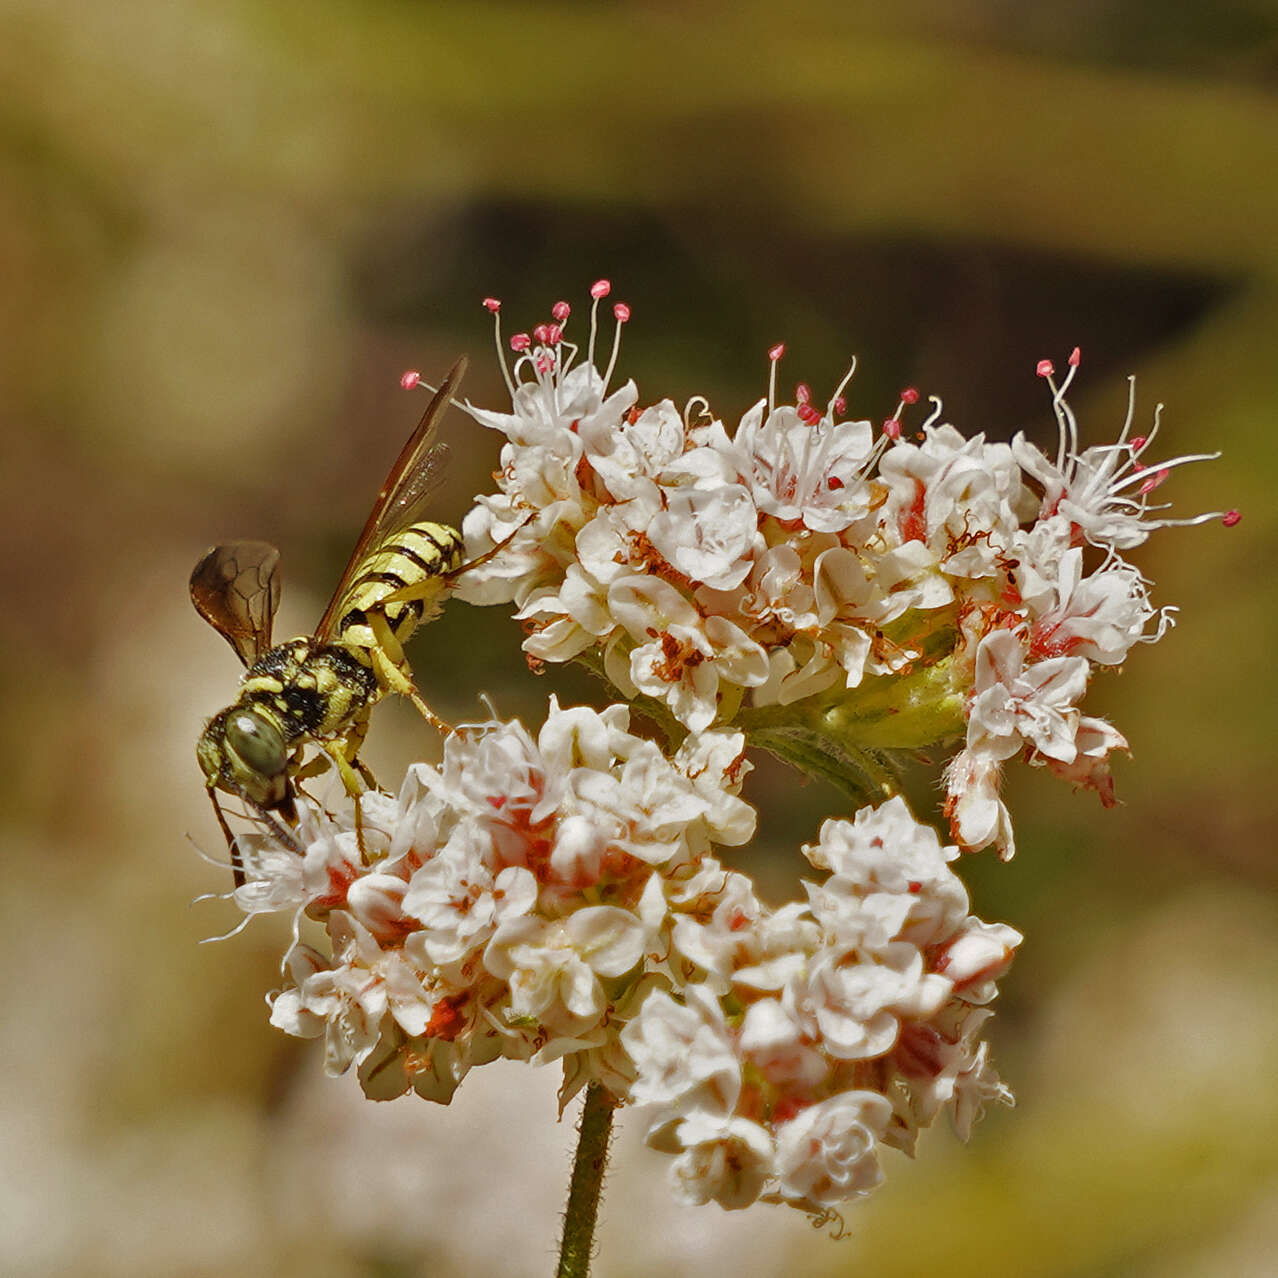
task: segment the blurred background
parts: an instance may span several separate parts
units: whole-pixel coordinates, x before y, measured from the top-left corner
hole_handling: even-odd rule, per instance
[[[1159,602],[1183,607],[1178,629],[1093,686],[1087,709],[1112,717],[1133,743],[1113,812],[1041,774],[1013,776],[1019,856],[963,862],[979,915],[1015,924],[1028,937],[1003,990],[991,1037],[1019,1108],[989,1115],[966,1148],[938,1128],[913,1162],[888,1154],[886,1187],[846,1215],[850,1238],[837,1244],[782,1209],[677,1209],[626,1117],[604,1209],[597,1274],[1023,1275],[1031,1278],[1272,1276],[1278,1250],[1278,864],[1275,855],[1275,351],[1278,347],[1278,14],[1272,0],[1023,4],[994,0],[798,3],[493,3],[0,0],[0,363],[4,772],[0,772],[3,932],[14,967],[0,1022],[0,1272],[19,1276],[549,1274],[573,1130],[554,1121],[554,1072],[491,1066],[472,1075],[448,1110],[413,1099],[375,1107],[265,1021],[285,928],[261,919],[232,941],[198,945],[237,921],[230,904],[191,899],[230,886],[195,850],[222,855],[191,751],[203,718],[231,700],[240,667],[186,600],[188,569],[213,540],[261,536],[282,546],[286,580],[280,635],[313,627],[388,464],[425,401],[397,388],[404,367],[436,375],[466,350],[475,402],[502,404],[484,295],[501,296],[510,332],[606,275],[633,310],[620,365],[649,400],[703,393],[729,422],[763,392],[768,346],[787,341],[786,375],[827,394],[855,352],[854,414],[884,418],[907,383],[944,396],[948,416],[967,432],[1048,431],[1050,410],[1035,361],[1084,351],[1074,401],[1090,443],[1114,437],[1134,372],[1142,421],[1162,399],[1167,453],[1223,450],[1221,461],[1178,471],[1165,490],[1180,514],[1240,507],[1240,526],[1167,530],[1138,553]],[[447,718],[474,716],[486,691],[503,714],[536,713],[550,690],[595,697],[588,682],[526,672],[507,616],[457,605],[413,645],[421,685]],[[756,859],[776,894],[791,890],[796,848],[838,801],[762,759],[750,793],[766,811]],[[494,469],[497,439],[453,414],[454,464],[439,515],[458,519]],[[435,746],[399,706],[379,711],[367,757],[386,776]]]

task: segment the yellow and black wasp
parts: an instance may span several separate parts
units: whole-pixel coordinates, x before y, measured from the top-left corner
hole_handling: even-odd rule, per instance
[[[288,823],[294,819],[294,782],[305,773],[301,755],[306,744],[316,743],[333,761],[349,794],[357,796],[371,779],[357,759],[373,705],[390,693],[406,696],[437,730],[448,731],[419,696],[402,646],[416,626],[438,615],[445,590],[465,567],[461,534],[444,524],[414,520],[424,501],[442,479],[446,449],[435,442],[436,429],[466,369],[464,357],[450,370],[391,468],[334,593],[314,633],[272,647],[271,630],[280,595],[279,554],[275,547],[258,541],[235,541],[215,546],[197,563],[189,582],[195,609],[229,642],[247,668],[236,701],[209,720],[195,747],[210,799],[229,847],[236,887],[245,882],[241,858],[217,797],[219,790],[243,799],[285,844],[294,842],[275,814]]]

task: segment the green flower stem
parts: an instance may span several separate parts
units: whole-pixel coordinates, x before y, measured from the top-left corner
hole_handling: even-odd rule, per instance
[[[965,729],[964,700],[971,687],[970,662],[953,650],[954,630],[944,628],[930,635],[909,637],[912,644],[932,659],[909,673],[872,677],[853,689],[839,687],[790,704],[739,708],[740,689],[735,698],[724,697],[716,726],[743,731],[749,744],[771,752],[808,775],[829,781],[853,799],[877,803],[899,792],[899,780],[892,752],[919,750],[960,737]],[[657,724],[673,749],[687,733],[662,702],[640,694],[629,703]],[[575,658],[605,682],[613,694],[621,696],[608,679],[599,651],[589,649]]]
[[[772,705],[740,711],[735,725],[745,731],[751,744],[767,749],[807,774],[827,780],[855,799],[877,802],[899,792],[899,780],[890,756],[892,751],[922,749],[962,734],[965,724],[963,708],[968,679],[951,656],[904,676],[872,678],[855,690],[838,689],[785,706]]]
[[[593,1240],[616,1101],[601,1084],[592,1081],[587,1088],[579,1129],[579,1137],[572,1173],[556,1278],[587,1278],[592,1257]]]

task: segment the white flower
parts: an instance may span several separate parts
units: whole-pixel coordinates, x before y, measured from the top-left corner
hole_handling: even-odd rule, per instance
[[[813,962],[803,983],[792,985],[788,992],[800,1014],[817,1030],[827,1051],[838,1060],[863,1060],[886,1054],[897,1040],[901,1018],[924,1019],[934,1014],[950,996],[953,984],[944,977],[926,971],[920,950],[906,943],[896,942],[876,948],[872,959],[864,961],[828,949]]]
[[[926,544],[942,571],[955,578],[978,578],[994,575],[1013,540],[1027,499],[1018,468],[1007,444],[987,443],[981,434],[966,440],[952,425],[926,426],[922,445],[899,440],[881,457],[880,474],[891,492],[886,511],[887,530],[903,543],[917,540]]]
[[[1159,429],[1158,411],[1148,437],[1132,436],[1135,384],[1130,378],[1127,416],[1117,442],[1079,450],[1077,419],[1064,396],[1079,364],[1074,352],[1067,377],[1059,389],[1053,386],[1053,409],[1058,423],[1059,441],[1055,460],[1051,460],[1019,433],[1010,446],[1020,467],[1044,489],[1039,515],[1044,521],[1058,516],[1066,520],[1079,539],[1113,550],[1130,549],[1143,543],[1154,529],[1179,525],[1193,525],[1217,519],[1236,520],[1234,512],[1223,516],[1216,512],[1180,519],[1147,517],[1165,507],[1149,505],[1148,497],[1175,467],[1220,456],[1216,453],[1186,455],[1152,465],[1143,460]],[[1050,377],[1050,364],[1044,374]]]
[[[296,946],[289,957],[289,973],[294,983],[273,998],[271,1023],[302,1037],[325,1036],[325,1069],[335,1075],[364,1060],[377,1044],[382,1018],[388,1011],[409,1034],[422,1032],[430,1018],[434,1001],[397,951],[384,952],[369,932],[347,914],[335,910],[329,922],[334,944],[334,964],[322,967],[323,958],[307,947]]]
[[[1019,932],[1005,924],[989,924],[975,918],[967,918],[946,943],[937,950],[934,961],[937,970],[953,983],[956,994],[969,1004],[989,1003],[996,996],[996,981],[1008,970],[1015,950],[1023,938]]]
[[[734,623],[721,616],[705,617],[673,586],[657,577],[631,576],[614,583],[609,590],[609,608],[635,643],[624,663],[622,650],[614,644],[606,655],[609,675],[620,688],[643,693],[666,702],[677,719],[694,732],[707,728],[716,717],[721,680],[744,687],[763,683],[768,674],[767,654]]]
[[[674,1197],[680,1204],[694,1206],[714,1201],[727,1210],[743,1209],[755,1202],[774,1171],[774,1142],[765,1128],[749,1119],[698,1112],[679,1122],[673,1130],[671,1144],[684,1150],[671,1166],[670,1176]]]
[[[1009,812],[999,795],[1002,771],[1002,761],[979,750],[964,750],[956,754],[945,770],[947,796],[943,812],[950,820],[951,834],[959,846],[970,852],[993,845],[1002,860],[1010,860],[1015,852],[1015,841]]]
[[[873,497],[863,472],[873,457],[873,429],[869,420],[834,423],[825,417],[813,422],[803,421],[795,407],[783,406],[766,413],[767,401],[759,401],[743,416],[733,441],[733,454],[760,510],[785,523],[801,523],[815,532],[839,532],[867,515]]]
[[[686,446],[683,420],[671,401],[667,399],[645,409],[632,419],[630,413],[622,413],[616,422],[600,414],[580,423],[578,428],[585,455],[613,498],[619,503],[651,494],[660,475],[683,454]]]
[[[997,630],[983,637],[977,650],[973,700],[969,708],[967,747],[994,759],[1006,759],[1028,743],[1045,756],[1067,763],[1072,762],[1077,752],[1075,740],[1081,718],[1075,704],[1086,690],[1089,673],[1087,660],[1080,656],[1058,657],[1026,665],[1022,638],[1009,630]]]
[[[647,537],[668,563],[689,580],[713,589],[731,589],[740,585],[751,571],[753,550],[764,546],[758,530],[758,513],[748,489],[730,480],[724,459],[706,448],[685,455],[679,469],[670,473],[677,483],[664,489],[662,506],[648,522]]]
[[[741,1062],[717,997],[701,984],[686,986],[682,1004],[663,991],[654,991],[643,1001],[638,1014],[621,1030],[620,1041],[633,1062],[637,1076],[630,1096],[637,1103],[661,1106],[656,1126],[660,1126],[671,1113],[699,1110],[727,1116],[735,1108],[741,1087]]]
[[[828,820],[822,826],[818,844],[804,846],[804,854],[813,865],[833,872],[821,886],[807,885],[813,913],[829,935],[850,945],[875,946],[898,938],[924,948],[948,936],[967,915],[968,897],[963,885],[947,864],[959,855],[956,848],[943,848],[934,830],[917,821],[899,795],[874,808],[860,808],[854,821]]]
[[[495,874],[487,862],[492,842],[473,824],[458,825],[443,848],[412,876],[403,899],[403,911],[421,922],[423,929],[411,941],[430,963],[443,966],[459,962],[468,954],[484,946],[502,921],[523,916],[535,906],[538,884],[526,868],[509,865]]]
[[[1057,576],[1039,607],[1033,610],[1029,634],[1029,654],[1036,660],[1067,655],[1084,657],[1103,665],[1120,665],[1135,642],[1159,638],[1171,623],[1172,615],[1165,613],[1155,634],[1145,635],[1146,627],[1156,613],[1148,601],[1146,586],[1137,570],[1113,558],[1090,576],[1083,576],[1083,548],[1072,548],[1059,559]]]
[[[763,998],[748,1007],[742,1023],[739,1040],[740,1051],[770,1084],[800,1094],[809,1093],[825,1080],[831,1069],[829,1058],[811,1044],[798,1017],[777,998]]]
[[[526,914],[500,923],[485,952],[484,964],[493,975],[510,983],[512,1017],[529,1017],[561,1032],[577,1033],[595,1023],[605,1010],[606,999],[599,977],[619,977],[637,965],[644,948],[644,929],[636,916],[610,905],[583,908],[561,920],[543,920]]]
[[[875,1153],[892,1117],[891,1103],[878,1092],[858,1090],[840,1093],[806,1109],[778,1128],[776,1139],[776,1168],[782,1196],[818,1207],[829,1207],[874,1190],[883,1178]]]

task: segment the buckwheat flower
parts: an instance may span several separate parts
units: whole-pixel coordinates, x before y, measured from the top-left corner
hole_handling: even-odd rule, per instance
[[[977,650],[973,698],[969,711],[967,748],[997,759],[1006,759],[1028,744],[1046,756],[1069,764],[1076,755],[1075,740],[1081,716],[1075,705],[1085,691],[1089,674],[1088,663],[1082,656],[1054,657],[1027,665],[1022,638],[1009,630],[996,630],[983,638]]]
[[[711,978],[711,986],[724,993],[736,968],[750,961],[757,952],[755,926],[765,913],[765,908],[757,898],[752,882],[746,875],[715,866],[713,871],[704,863],[700,882],[683,885],[674,902],[681,907],[673,922],[672,940],[679,953]]]
[[[832,872],[822,885],[806,884],[813,915],[830,935],[874,946],[898,937],[922,948],[950,935],[967,916],[969,902],[965,887],[947,866],[958,854],[956,847],[943,848],[935,830],[916,821],[899,795],[874,808],[862,808],[852,821],[830,819],[823,824],[818,842],[802,849],[812,865]]]
[[[866,1194],[878,1186],[883,1178],[876,1152],[892,1118],[892,1105],[881,1093],[864,1090],[844,1092],[809,1107],[777,1129],[775,1170],[781,1196],[814,1207],[830,1207]]]
[[[685,430],[683,420],[672,402],[667,399],[645,409],[632,419],[630,412],[623,412],[616,424],[601,414],[579,423],[578,428],[586,458],[608,492],[616,502],[623,503],[639,496],[655,498],[656,480],[685,452]]]
[[[952,425],[925,426],[923,443],[917,445],[899,438],[883,456],[878,469],[889,490],[885,527],[900,543],[916,541],[926,544],[943,573],[955,578],[980,578],[994,575],[1019,526],[1029,498],[1016,462],[1008,445],[986,442],[982,434],[966,439]]]
[[[485,950],[484,965],[491,974],[510,983],[512,1016],[535,1020],[553,1032],[576,1034],[599,1019],[607,1003],[600,977],[621,977],[637,965],[646,940],[641,922],[631,913],[608,905],[583,908],[560,920],[543,920],[524,915],[501,923]]]
[[[721,871],[718,883],[702,874],[698,891],[672,901],[675,952],[693,965],[669,964],[670,988],[647,995],[620,1036],[635,1066],[631,1099],[650,1105],[648,1144],[676,1156],[677,1196],[741,1206],[753,1195],[815,1211],[869,1190],[879,1181],[878,1145],[911,1148],[917,1131],[945,1107],[967,1124],[988,1099],[1007,1099],[976,1037],[987,1016],[971,1016],[974,1006],[990,1001],[1021,937],[1005,925],[987,924],[967,913],[967,895],[949,867],[960,853],[914,819],[901,799],[894,799],[847,821],[826,821],[818,842],[805,850],[814,867],[828,871],[824,882],[807,884],[808,901],[771,909],[759,902],[745,876]]]
[[[509,865],[495,872],[489,863],[492,849],[491,836],[476,824],[459,825],[436,854],[413,875],[403,897],[403,911],[424,926],[416,939],[424,959],[441,968],[454,964],[484,946],[502,922],[525,915],[535,904],[538,888],[533,874],[524,867]]]
[[[813,1043],[807,1034],[800,1018],[778,998],[763,998],[748,1006],[741,1024],[738,1046],[740,1052],[753,1068],[774,1088],[797,1096],[813,1092],[831,1073],[831,1061]]]
[[[783,523],[799,523],[816,532],[840,532],[866,516],[876,498],[865,475],[875,453],[872,424],[868,421],[834,422],[824,416],[815,422],[802,419],[799,408],[784,406],[769,410],[767,400],[758,401],[742,418],[733,440],[733,454],[760,510]]]
[[[926,1020],[946,1003],[954,987],[945,977],[927,971],[921,951],[905,942],[892,942],[875,946],[872,956],[827,949],[809,967],[804,981],[788,990],[800,1014],[812,1025],[828,1053],[839,1060],[865,1060],[886,1054],[896,1042],[902,1019]]]
[[[684,1150],[671,1166],[670,1179],[675,1200],[683,1205],[698,1206],[714,1200],[726,1210],[742,1209],[757,1201],[774,1168],[774,1141],[764,1127],[750,1119],[697,1112],[671,1127],[669,1144]]]
[[[331,967],[321,966],[322,957],[307,947],[295,947],[289,962],[295,985],[274,997],[271,1023],[301,1037],[325,1036],[325,1070],[337,1075],[368,1057],[379,1039],[382,1018],[389,1013],[407,1033],[422,1032],[433,1010],[429,996],[405,968],[405,959],[395,951],[384,951],[367,930],[343,911],[333,911],[329,924],[334,946],[334,962]]]
[[[951,836],[963,850],[974,851],[993,845],[1001,860],[1010,860],[1015,854],[1015,841],[1010,813],[1000,797],[1000,790],[1003,764],[1001,759],[979,751],[964,749],[954,756],[945,768],[946,797],[943,812],[950,822]]]
[[[1078,788],[1086,788],[1095,791],[1105,807],[1115,806],[1114,787],[1108,760],[1110,754],[1116,750],[1128,752],[1128,743],[1121,733],[1106,721],[1085,715],[1080,721],[1075,738],[1075,758],[1069,762],[1048,758],[1041,762],[1054,774]]]
[[[989,1060],[989,1044],[977,1037],[993,1013],[955,999],[933,1021],[906,1026],[891,1056],[891,1067],[904,1086],[893,1094],[899,1121],[885,1132],[884,1142],[912,1154],[918,1130],[930,1126],[943,1108],[949,1108],[954,1129],[961,1140],[968,1140],[972,1125],[989,1103],[1013,1104],[1012,1092],[1000,1081]]]
[[[707,988],[694,983],[683,990],[683,1003],[656,989],[642,1003],[640,1012],[621,1031],[620,1042],[636,1066],[637,1077],[630,1093],[635,1102],[659,1106],[657,1122],[662,1124],[669,1114],[697,1110],[727,1114],[735,1108],[741,1089],[741,1064],[719,1000]]]
[[[647,539],[673,568],[688,579],[715,590],[731,589],[740,585],[752,569],[752,552],[765,546],[758,528],[758,512],[748,489],[733,481],[725,459],[705,448],[685,455],[679,467],[666,472],[674,482],[663,489],[661,506],[647,523]]]
[[[729,846],[739,846],[749,841],[756,829],[756,813],[749,803],[739,797],[737,788],[754,766],[745,758],[745,735],[739,732],[712,730],[687,736],[674,755],[671,763],[686,778],[703,803],[701,818],[703,842],[692,843],[693,852],[701,854],[709,841]],[[693,826],[689,836],[691,840],[697,828]]]
[[[1038,607],[1032,611],[1029,632],[1029,653],[1034,660],[1067,655],[1080,656],[1103,665],[1120,665],[1136,642],[1158,640],[1175,618],[1167,610],[1158,615],[1149,603],[1145,581],[1133,567],[1113,558],[1086,577],[1083,573],[1083,549],[1073,547],[1060,558],[1056,577]],[[1150,622],[1157,615],[1160,621],[1154,633],[1146,633]]]
[[[1149,497],[1175,467],[1219,457],[1218,453],[1190,454],[1151,464],[1145,457],[1159,430],[1160,404],[1148,436],[1132,435],[1135,406],[1135,379],[1130,377],[1127,414],[1117,442],[1080,449],[1078,423],[1065,396],[1081,360],[1077,347],[1069,359],[1069,371],[1058,389],[1050,361],[1041,361],[1039,371],[1053,389],[1053,410],[1059,427],[1056,458],[1050,459],[1020,433],[1010,445],[1019,465],[1043,490],[1039,516],[1041,520],[1061,519],[1069,527],[1072,540],[1115,550],[1131,549],[1143,543],[1154,529],[1220,520],[1235,523],[1237,512],[1215,512],[1179,519],[1148,517],[1166,507],[1149,503]]]
[[[721,616],[704,616],[676,588],[659,578],[633,576],[614,583],[609,590],[609,608],[635,644],[628,652],[614,644],[605,655],[610,679],[624,691],[641,692],[667,703],[676,718],[693,732],[708,728],[718,713],[721,681],[743,687],[764,683],[769,670],[766,652],[734,623]]]

